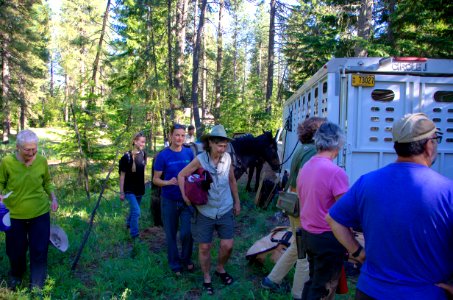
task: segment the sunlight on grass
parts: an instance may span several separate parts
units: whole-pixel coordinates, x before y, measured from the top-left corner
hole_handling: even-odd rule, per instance
[[[68,134],[68,130],[63,128],[29,128],[38,135],[39,139],[43,139],[55,142],[60,142],[62,141],[62,137]]]

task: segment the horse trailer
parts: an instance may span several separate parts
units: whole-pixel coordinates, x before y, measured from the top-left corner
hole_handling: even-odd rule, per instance
[[[392,131],[393,123],[407,113],[423,112],[429,116],[443,134],[443,140],[438,146],[438,157],[432,168],[445,176],[453,179],[453,59],[434,59],[407,57],[394,57],[392,58],[334,58],[329,61],[304,84],[285,102],[283,110],[283,130],[281,134],[280,150],[284,169],[290,169],[291,157],[298,141],[297,134],[297,125],[309,117],[315,116],[326,117],[330,121],[338,124],[345,131],[346,142],[336,161],[347,172],[351,185],[362,175],[395,161],[396,155],[393,148]]]

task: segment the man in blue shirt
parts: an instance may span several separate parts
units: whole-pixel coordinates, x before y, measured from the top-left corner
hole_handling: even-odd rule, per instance
[[[394,148],[398,156],[396,162],[376,171],[363,175],[343,197],[330,209],[327,219],[336,237],[357,260],[363,263],[356,291],[356,299],[446,299],[448,287],[445,283],[453,276],[453,181],[429,169],[436,159],[438,144],[441,140],[441,133],[436,131],[436,126],[424,113],[407,114],[393,125]],[[362,225],[366,245],[364,250],[354,238],[349,228]]]

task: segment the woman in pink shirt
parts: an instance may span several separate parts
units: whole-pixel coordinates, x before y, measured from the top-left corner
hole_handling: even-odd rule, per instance
[[[341,270],[345,249],[335,238],[325,218],[329,209],[348,189],[348,179],[344,170],[336,165],[333,161],[338,155],[340,150],[344,144],[344,134],[338,125],[328,122],[320,126],[314,137],[317,154],[310,159],[299,172],[297,180],[297,190],[300,201],[300,218],[303,231],[303,241],[308,258],[310,279],[305,285],[303,292],[302,299],[333,299]]]

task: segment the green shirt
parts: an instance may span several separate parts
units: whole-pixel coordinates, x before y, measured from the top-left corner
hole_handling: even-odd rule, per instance
[[[46,158],[38,154],[32,164],[28,167],[17,159],[15,154],[5,157],[0,163],[0,191],[3,195],[11,191],[14,192],[3,202],[10,211],[11,218],[20,219],[29,219],[34,218],[49,212],[50,208],[50,200],[49,196],[54,189],[54,187],[51,182]]]
[[[291,162],[290,175],[288,182],[289,186],[293,188],[296,188],[296,184],[297,178],[299,171],[308,160],[317,153],[317,152],[316,148],[314,144],[299,144],[298,148],[294,154],[293,158]]]

